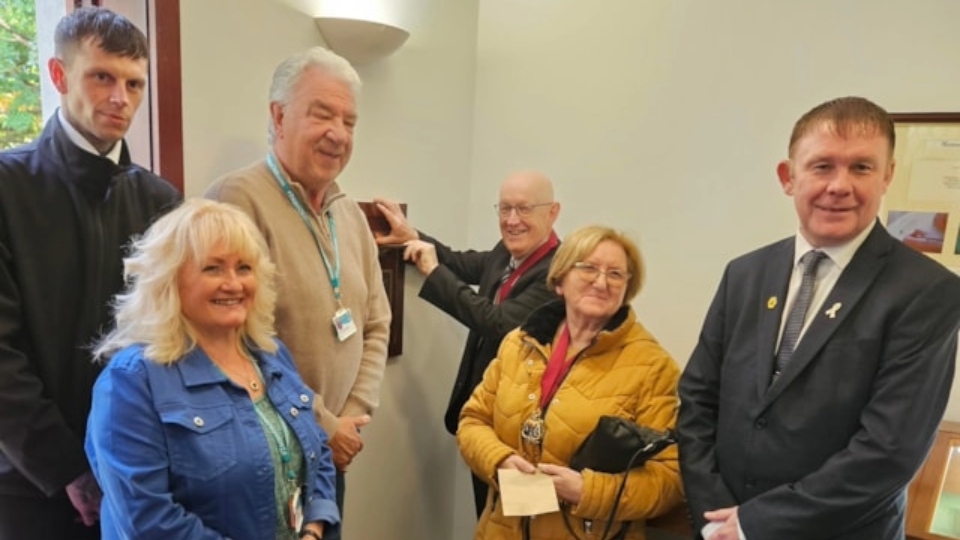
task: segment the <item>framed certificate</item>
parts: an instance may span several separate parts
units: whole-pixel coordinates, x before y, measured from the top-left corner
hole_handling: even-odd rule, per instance
[[[956,271],[960,272],[960,113],[895,113],[890,115],[894,121],[897,142],[894,156],[896,161],[895,174],[881,208],[881,219],[891,234],[909,246],[929,256]]]

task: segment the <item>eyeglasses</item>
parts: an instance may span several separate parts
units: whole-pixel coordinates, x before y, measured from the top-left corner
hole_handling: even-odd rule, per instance
[[[494,207],[500,217],[509,217],[514,210],[515,210],[520,217],[527,217],[531,215],[536,207],[549,206],[553,204],[551,201],[547,203],[524,205],[494,204]]]
[[[578,262],[573,264],[573,269],[577,271],[578,275],[583,279],[591,283],[595,282],[602,273],[604,275],[608,284],[619,286],[623,285],[632,275],[624,270],[616,269],[612,269],[602,270],[593,264],[585,262]]]

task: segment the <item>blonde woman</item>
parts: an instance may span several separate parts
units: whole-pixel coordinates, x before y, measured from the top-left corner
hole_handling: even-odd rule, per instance
[[[116,301],[117,327],[96,346],[96,356],[110,360],[95,385],[86,443],[89,460],[104,493],[101,514],[103,539],[297,539],[317,540],[340,522],[334,495],[334,468],[325,435],[312,416],[313,392],[300,380],[286,347],[273,337],[274,272],[262,237],[246,214],[226,204],[192,199],[156,222],[134,245],[134,253],[124,261],[128,288]]]

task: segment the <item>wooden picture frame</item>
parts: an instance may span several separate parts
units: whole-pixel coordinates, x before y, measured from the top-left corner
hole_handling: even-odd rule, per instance
[[[388,347],[388,357],[401,356],[403,347],[403,298],[404,294],[405,264],[403,258],[404,246],[379,246],[379,260],[381,267],[386,294],[389,302],[392,314]],[[373,202],[357,202],[366,217],[372,233],[388,234],[390,230],[390,225]],[[407,212],[407,206],[404,202],[399,205],[405,216]]]
[[[960,113],[892,113],[897,141],[894,156],[896,163],[893,180],[888,189],[881,208],[881,219],[891,234],[905,243],[955,271],[960,271]]]
[[[943,421],[932,448],[924,463],[915,476],[908,488],[906,522],[906,540],[947,540],[960,537],[943,529],[951,529],[955,532],[959,529],[949,515],[938,515],[941,498],[945,492],[955,500],[960,492],[960,475],[953,457],[960,454],[960,422]]]

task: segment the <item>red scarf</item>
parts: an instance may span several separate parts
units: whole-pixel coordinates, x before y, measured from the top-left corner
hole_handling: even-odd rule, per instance
[[[527,270],[542,259],[553,249],[559,244],[559,239],[555,232],[551,231],[550,238],[532,254],[517,268],[513,271],[497,292],[496,301],[499,305],[508,296],[514,285]]]
[[[567,325],[565,324],[556,345],[553,350],[549,360],[541,382],[541,389],[540,410],[546,410],[548,404],[553,397],[574,363],[572,362],[567,362],[566,359],[570,338],[570,334]]]

